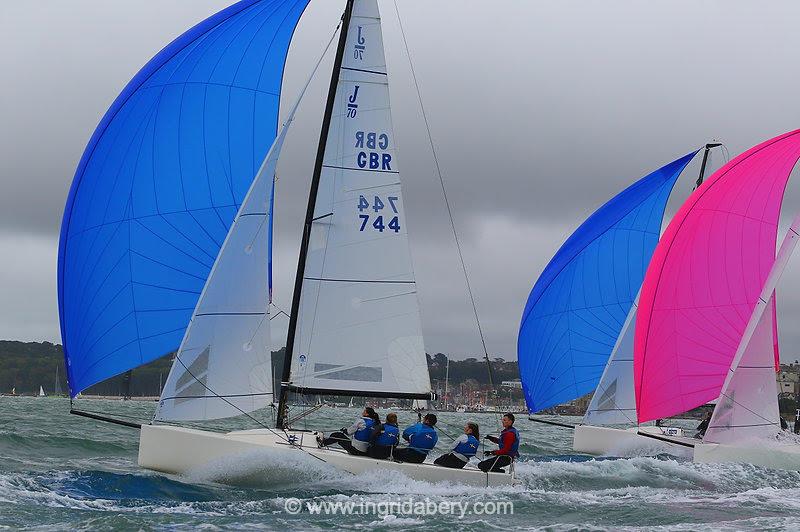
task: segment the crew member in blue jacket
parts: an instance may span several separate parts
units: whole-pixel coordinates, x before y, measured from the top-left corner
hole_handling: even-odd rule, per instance
[[[380,425],[378,414],[370,407],[365,407],[361,418],[348,428],[344,428],[337,432],[331,433],[326,439],[322,433],[317,437],[318,441],[321,446],[327,446],[337,443],[350,454],[367,456],[373,429],[376,424]]]
[[[491,457],[482,461],[477,465],[482,471],[489,472],[505,472],[503,468],[512,463],[514,459],[519,456],[518,450],[520,442],[520,437],[518,431],[513,426],[515,419],[513,413],[506,413],[502,419],[503,429],[498,437],[487,436],[485,438],[499,445],[499,450],[484,452],[485,456]]]
[[[385,423],[376,425],[373,429],[371,444],[368,452],[370,457],[380,459],[386,459],[393,455],[394,448],[399,444],[400,435],[397,423],[397,417],[396,413],[388,413],[386,417]]]
[[[479,428],[476,423],[470,422],[464,426],[464,434],[455,440],[452,450],[450,452],[439,457],[434,462],[434,464],[451,468],[463,468],[477,452],[480,444],[479,439]]]
[[[437,421],[436,415],[428,413],[422,421],[405,429],[402,434],[403,439],[409,442],[408,447],[395,449],[394,458],[400,462],[422,463],[433,448],[438,440],[438,436],[434,427]]]

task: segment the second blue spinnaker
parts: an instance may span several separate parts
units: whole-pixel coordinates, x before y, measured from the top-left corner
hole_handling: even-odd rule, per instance
[[[561,247],[539,277],[530,294],[522,317],[518,339],[518,355],[519,369],[528,409],[533,413],[581,397],[595,389],[637,294],[659,237],[665,208],[672,189],[678,177],[697,152],[695,151],[649,174],[622,191],[592,214]]]

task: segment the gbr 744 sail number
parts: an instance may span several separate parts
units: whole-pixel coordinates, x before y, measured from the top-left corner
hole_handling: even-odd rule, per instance
[[[360,224],[359,232],[371,229],[382,233],[386,230],[394,231],[396,233],[400,231],[400,226],[398,214],[397,202],[399,198],[395,196],[382,197],[377,195],[369,199],[363,195],[360,195],[358,205]],[[371,210],[375,214],[367,214]]]

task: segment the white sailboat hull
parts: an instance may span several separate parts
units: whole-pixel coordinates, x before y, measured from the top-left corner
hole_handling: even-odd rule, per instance
[[[800,470],[800,446],[788,443],[784,444],[769,442],[762,445],[756,445],[752,444],[745,446],[710,443],[699,443],[695,446],[694,461],[698,463],[745,463],[773,469]]]
[[[655,455],[665,453],[677,456],[691,456],[692,449],[683,445],[670,443],[638,434],[639,431],[693,445],[700,440],[681,436],[665,435],[662,429],[657,427],[644,427],[623,429],[600,426],[586,425],[579,425],[574,428],[573,448],[576,452],[598,456]]]
[[[283,433],[277,433],[264,429],[220,433],[163,425],[143,425],[141,429],[138,462],[141,467],[170,474],[184,474],[241,456],[261,452],[283,452],[306,453],[341,471],[355,475],[380,470],[396,471],[415,480],[454,483],[484,487],[519,484],[513,473],[485,473],[471,466],[462,469],[453,469],[437,466],[430,463],[422,464],[403,463],[350,455],[342,451],[316,447],[315,433],[303,432],[289,433],[296,438],[296,445],[288,445]]]

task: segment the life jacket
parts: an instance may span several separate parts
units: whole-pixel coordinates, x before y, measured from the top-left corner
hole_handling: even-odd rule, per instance
[[[473,434],[467,435],[467,441],[461,442],[453,449],[452,453],[456,454],[465,461],[469,461],[470,458],[476,455],[480,444]]]
[[[504,433],[511,432],[514,436],[514,441],[511,446],[511,448],[508,455],[517,458],[519,455],[518,450],[520,442],[519,432],[513,426],[503,430],[500,434],[501,442]]]
[[[364,417],[363,420],[365,424],[365,427],[358,430],[353,434],[353,439],[362,442],[369,443],[372,429],[375,423],[373,419],[368,417]]]
[[[383,430],[379,436],[376,439],[374,443],[377,446],[394,446],[398,444],[400,435],[398,427],[396,425],[388,424],[383,424]]]
[[[426,454],[434,448],[438,439],[438,435],[433,427],[430,426],[423,423],[417,423],[414,427],[414,429],[409,438],[409,448],[420,453],[428,455]]]

